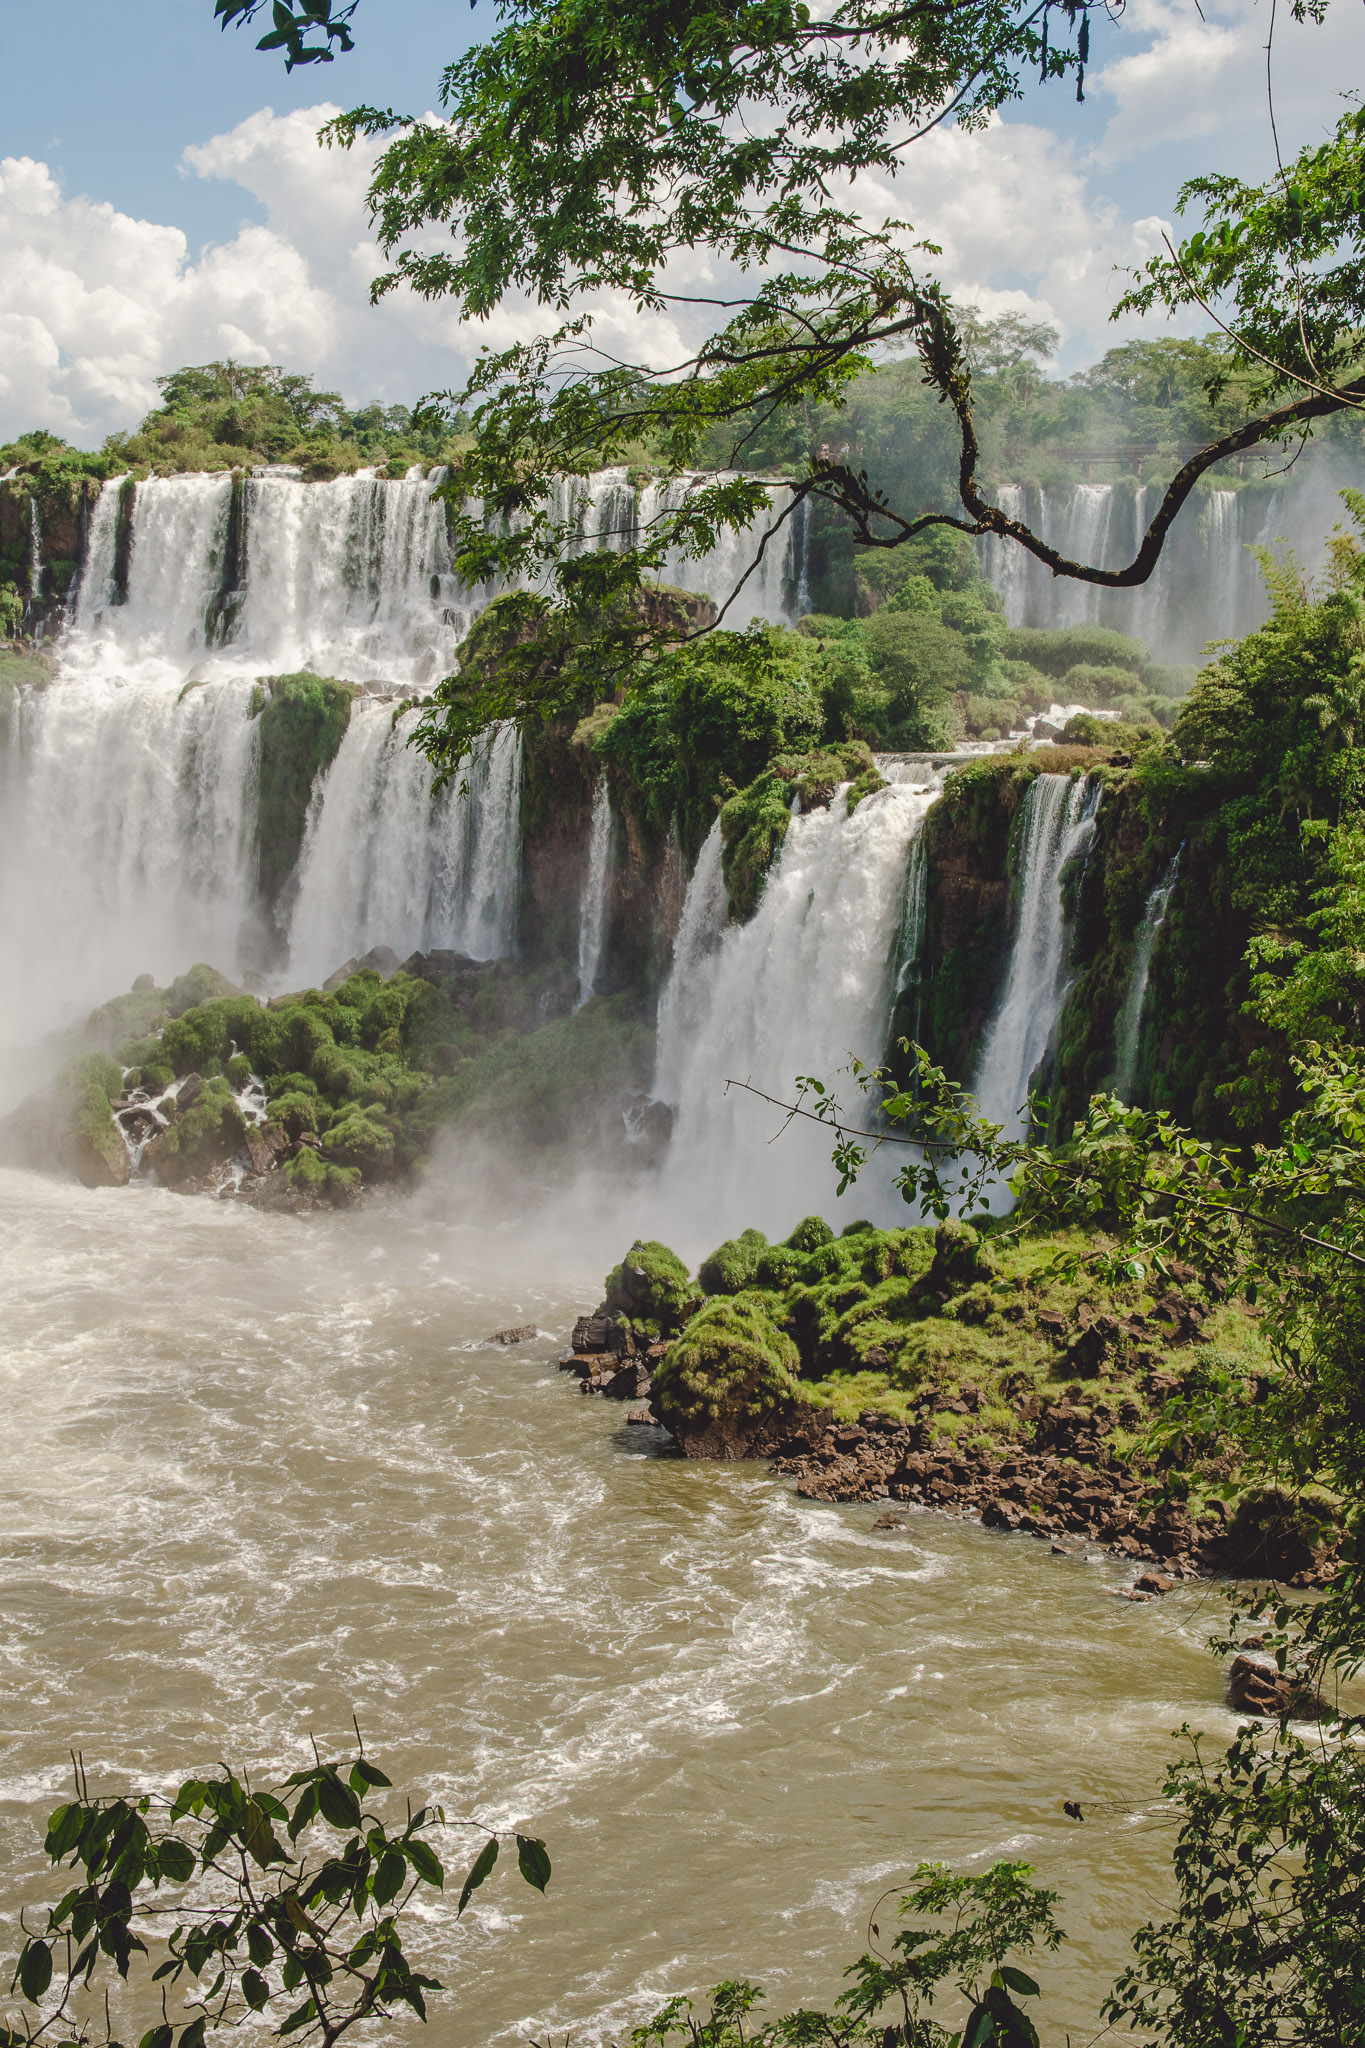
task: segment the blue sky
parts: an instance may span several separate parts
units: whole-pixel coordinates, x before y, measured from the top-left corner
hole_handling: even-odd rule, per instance
[[[435,105],[441,65],[492,26],[489,0],[360,0],[355,53],[287,76],[280,57],[256,52],[254,31],[219,31],[210,0],[64,0],[60,10],[0,0],[0,65],[11,89],[0,112],[0,438],[41,422],[88,446],[114,427],[131,425],[154,397],[156,373],[222,353],[314,371],[353,400],[405,397],[460,381],[476,344],[524,332],[534,316],[519,306],[473,337],[441,309],[398,298],[371,309],[367,285],[381,266],[363,205],[367,160],[318,152],[313,139],[321,105],[369,102],[422,113]],[[1010,305],[1054,320],[1063,334],[1062,369],[1085,363],[1120,336],[1106,322],[1121,272],[1152,249],[1182,178],[1210,166],[1263,176],[1271,161],[1263,75],[1267,0],[1147,0],[1131,0],[1118,22],[1096,21],[1087,104],[1066,88],[1030,89],[984,137],[944,131],[916,147],[894,192],[864,180],[854,196],[870,215],[889,207],[944,244],[943,274],[952,290],[994,313]],[[1277,28],[1277,111],[1288,147],[1324,134],[1365,69],[1365,10],[1336,0],[1325,28]],[[679,338],[619,314],[622,338],[670,352]]]

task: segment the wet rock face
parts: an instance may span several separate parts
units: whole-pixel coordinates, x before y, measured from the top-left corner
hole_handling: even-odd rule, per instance
[[[580,1317],[574,1328],[572,1350],[561,1359],[560,1370],[576,1375],[583,1394],[601,1394],[619,1400],[648,1398],[652,1394],[654,1369],[667,1348],[666,1341],[638,1338],[625,1314],[604,1304],[594,1315]]]
[[[1239,1653],[1228,1667],[1227,1694],[1228,1704],[1235,1711],[1266,1718],[1321,1719],[1328,1711],[1324,1701],[1305,1683],[1291,1674],[1280,1673],[1271,1658]]]

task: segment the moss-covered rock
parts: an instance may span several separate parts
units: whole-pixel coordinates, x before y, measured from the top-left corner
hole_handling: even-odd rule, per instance
[[[302,843],[311,796],[319,778],[333,762],[346,731],[358,686],[306,672],[262,678],[259,720],[259,754],[256,853],[258,886],[265,902],[274,908],[295,866]]]
[[[36,1170],[66,1169],[89,1188],[122,1186],[129,1179],[130,1165],[126,1144],[112,1114],[111,1103],[121,1093],[122,1071],[112,1059],[100,1054],[87,1054],[70,1062],[51,1085],[32,1096],[0,1122],[0,1161]]]
[[[758,1447],[768,1442],[789,1411],[801,1404],[797,1346],[774,1322],[768,1298],[755,1294],[711,1298],[689,1321],[664,1356],[654,1378],[654,1394],[659,1415],[690,1455],[732,1458],[755,1455]]]
[[[202,1081],[189,1104],[173,1125],[153,1139],[146,1148],[143,1162],[169,1187],[183,1187],[187,1182],[209,1180],[235,1159],[245,1146],[245,1120],[225,1076]]]
[[[728,1240],[699,1265],[697,1278],[703,1292],[709,1296],[736,1293],[754,1281],[762,1254],[770,1249],[766,1236],[757,1230],[747,1229],[737,1238]]]
[[[686,1265],[667,1247],[658,1241],[636,1240],[622,1262],[608,1274],[605,1285],[606,1308],[620,1312],[657,1335],[667,1335],[679,1327],[695,1297]]]

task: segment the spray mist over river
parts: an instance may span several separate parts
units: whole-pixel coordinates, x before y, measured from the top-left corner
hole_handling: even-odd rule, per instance
[[[390,1776],[495,1823],[534,1822],[556,1866],[547,1898],[490,1883],[457,1927],[449,1898],[421,1930],[435,1973],[452,1985],[423,2037],[452,2048],[571,2027],[579,2043],[611,2037],[674,1992],[750,1971],[786,2001],[834,1997],[875,1898],[927,1856],[977,1868],[1001,1853],[1026,1857],[1065,1894],[1070,1944],[1044,1974],[1050,2029],[1085,2027],[1133,1926],[1151,1910],[1168,1837],[1153,1809],[1171,1727],[1225,1725],[1194,1592],[1145,1608],[1101,1596],[1111,1567],[1049,1557],[1045,1546],[913,1511],[906,1533],[874,1533],[875,1508],[812,1508],[758,1468],[687,1464],[605,1404],[580,1400],[554,1365],[574,1312],[592,1301],[625,1219],[608,1219],[596,1244],[545,1228],[489,1234],[445,1222],[456,1190],[434,1184],[420,1203],[299,1221],[141,1187],[95,1193],[40,1176],[0,1173],[5,1661],[3,1824],[9,1947],[21,1898],[36,1896],[38,1823],[62,1794],[67,1746],[82,1747],[92,1783],[173,1782],[217,1758],[282,1771],[348,1736],[351,1710]],[[537,1323],[538,1341],[506,1354],[485,1339],[508,1321]],[[1060,1811],[1076,1795],[1093,1817],[1079,1828]]]

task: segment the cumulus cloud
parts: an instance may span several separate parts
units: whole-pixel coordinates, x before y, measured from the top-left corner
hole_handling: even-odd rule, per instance
[[[321,106],[277,116],[269,107],[185,153],[183,175],[233,182],[265,213],[228,240],[193,254],[177,226],[129,217],[102,200],[65,193],[45,164],[26,158],[0,161],[0,439],[40,424],[86,446],[135,421],[156,401],[155,377],[181,364],[225,356],[309,371],[354,402],[403,400],[460,383],[479,347],[525,338],[546,325],[542,310],[513,302],[475,328],[404,292],[371,307],[368,288],[383,266],[364,201],[377,144],[342,152],[319,149],[316,129],[336,109]],[[1074,362],[1096,354],[1122,333],[1106,324],[1122,271],[1139,264],[1156,244],[1162,224],[1096,195],[1094,172],[1178,136],[1222,136],[1209,159],[1234,163],[1251,152],[1246,109],[1261,107],[1264,20],[1248,0],[1205,0],[1203,20],[1192,0],[1131,0],[1123,31],[1134,43],[1091,80],[1116,108],[1098,150],[1088,159],[1074,142],[1044,126],[999,117],[977,133],[943,128],[916,144],[896,181],[861,178],[853,196],[868,217],[907,217],[945,249],[937,268],[953,292],[991,314],[1013,308],[1058,325]],[[1333,9],[1323,30],[1286,27],[1277,40],[1277,101],[1292,146],[1325,128],[1341,105],[1323,79],[1357,75],[1365,25]],[[685,353],[684,314],[644,322],[616,303],[599,308],[602,345],[634,360],[676,361]]]
[[[1193,0],[1131,0],[1124,29],[1144,42],[1092,74],[1089,88],[1117,103],[1094,161],[1103,165],[1129,160],[1152,148],[1207,137],[1220,138],[1208,161],[1234,174],[1260,180],[1275,167],[1266,85],[1266,45],[1270,16],[1263,0],[1209,0],[1201,7]],[[1276,122],[1286,155],[1322,138],[1346,108],[1341,83],[1359,77],[1365,56],[1365,20],[1358,9],[1329,8],[1323,24],[1296,23],[1287,7],[1276,16],[1272,71]]]
[[[355,403],[410,401],[426,391],[458,386],[481,346],[501,347],[544,329],[550,316],[516,301],[476,327],[463,324],[447,308],[400,291],[372,307],[369,286],[386,265],[369,223],[365,196],[378,144],[343,152],[318,148],[317,128],[339,109],[324,105],[279,116],[268,107],[185,154],[185,174],[233,181],[263,206],[265,221],[245,223],[233,239],[191,256],[184,234],[176,227],[130,218],[103,201],[65,195],[45,164],[25,158],[0,161],[0,272],[5,276],[5,307],[0,316],[0,440],[39,424],[85,446],[134,423],[156,400],[155,377],[182,364],[223,357],[308,371]],[[646,348],[668,361],[682,353],[677,325],[667,316],[643,323],[617,306],[603,307],[602,342],[624,354]]]

